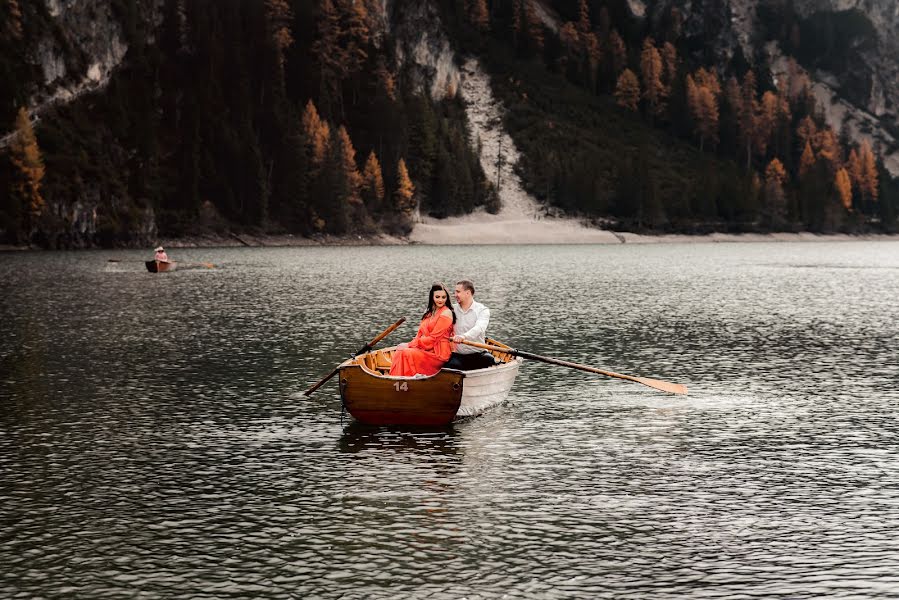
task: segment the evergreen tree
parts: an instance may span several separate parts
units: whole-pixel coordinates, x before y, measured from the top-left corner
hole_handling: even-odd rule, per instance
[[[770,161],[765,171],[765,204],[766,220],[771,227],[776,229],[781,228],[785,224],[786,208],[784,185],[787,180],[787,174],[780,160],[775,158]]]
[[[27,109],[19,108],[15,124],[15,133],[9,148],[9,155],[14,168],[12,187],[10,191],[10,201],[16,207],[10,211],[13,215],[19,214],[24,216],[24,221],[18,231],[22,231],[29,238],[35,233],[38,219],[43,212],[45,203],[40,190],[45,171],[41,155]],[[20,238],[16,235],[11,237]]]
[[[371,151],[366,162],[363,173],[362,196],[364,203],[370,214],[375,214],[381,210],[385,192],[381,166],[374,152],[375,151]]]
[[[416,205],[414,198],[415,188],[409,176],[404,159],[401,158],[398,163],[397,170],[397,186],[394,194],[395,198],[395,206],[398,211],[407,216],[411,216],[415,209]]]
[[[849,176],[845,168],[841,168],[837,170],[835,177],[834,185],[840,200],[846,210],[851,210],[852,206],[852,188]]]
[[[875,157],[866,138],[861,145],[859,153],[859,157],[861,164],[861,178],[860,180],[863,197],[870,202],[877,202],[879,190],[878,175],[878,171]]]
[[[800,180],[804,180],[813,170],[817,162],[809,141],[806,141],[804,149],[800,160],[799,173]]]
[[[615,91],[615,95],[618,105],[631,111],[637,111],[640,95],[640,86],[636,76],[630,69],[625,69],[619,76]]]
[[[655,47],[652,38],[645,38],[640,61],[642,80],[643,97],[646,102],[648,114],[652,117],[661,115],[665,108],[665,99],[667,92],[662,82],[663,66],[661,55]]]

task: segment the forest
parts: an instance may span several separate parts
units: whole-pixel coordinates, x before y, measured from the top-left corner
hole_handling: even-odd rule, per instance
[[[0,159],[0,237],[4,243],[56,247],[141,245],[158,238],[237,231],[308,236],[407,235],[419,213],[440,217],[500,208],[498,191],[479,165],[478,143],[467,134],[466,106],[457,89],[446,89],[438,100],[421,88],[386,25],[410,6],[406,0],[393,1],[389,15],[378,0],[165,0],[159,20],[146,18],[150,0],[108,0],[127,38],[128,52],[105,88],[32,115],[27,102],[40,72],[29,60],[40,32],[56,26],[43,3],[0,0],[0,80],[0,126],[13,134]],[[822,62],[842,60],[867,30],[854,12],[850,30],[829,20],[799,19],[780,3],[762,2],[759,9],[765,37],[777,40],[795,56],[787,77],[774,78],[759,57],[737,56],[727,64],[716,64],[697,35],[687,35],[676,7],[650,19],[634,20],[623,0],[570,0],[549,2],[561,21],[556,33],[537,16],[534,3],[524,0],[454,0],[435,4],[457,56],[479,56],[507,110],[504,124],[523,155],[517,169],[528,190],[549,208],[590,219],[598,227],[654,233],[728,231],[896,232],[899,185],[885,170],[875,149],[827,126],[804,70]],[[826,32],[837,41],[823,49],[815,46]],[[73,69],[88,58],[72,52]]]

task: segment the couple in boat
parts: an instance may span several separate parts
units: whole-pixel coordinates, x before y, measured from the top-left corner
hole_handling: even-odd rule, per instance
[[[416,337],[412,341],[398,345],[393,357],[390,376],[434,375],[442,368],[465,370],[478,369],[495,365],[495,360],[492,355],[461,343],[463,340],[484,343],[491,311],[485,306],[474,300],[475,288],[470,280],[461,280],[455,286],[455,307],[446,286],[440,283],[432,285],[429,294],[427,311],[423,315]]]

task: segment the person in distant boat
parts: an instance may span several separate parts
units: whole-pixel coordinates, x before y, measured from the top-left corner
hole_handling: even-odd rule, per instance
[[[454,309],[456,318],[456,334],[453,339],[454,343],[458,344],[444,368],[463,370],[473,370],[493,366],[496,362],[491,354],[474,347],[460,343],[466,341],[485,343],[486,333],[490,317],[490,309],[474,300],[475,288],[472,282],[468,280],[461,280],[456,284],[455,293],[457,304]]]
[[[163,247],[159,245],[155,250],[155,255],[154,260],[164,262],[169,262],[169,259]]]
[[[452,338],[456,319],[449,293],[445,285],[436,282],[430,289],[427,309],[420,323],[416,337],[411,342],[399,344],[394,354],[390,371],[390,376],[412,376],[419,374],[428,376],[436,374],[448,360],[453,350]]]

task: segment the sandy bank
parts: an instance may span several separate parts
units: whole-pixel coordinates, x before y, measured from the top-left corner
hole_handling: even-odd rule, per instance
[[[475,214],[439,220],[427,218],[415,226],[409,238],[412,243],[435,245],[480,244],[484,245],[507,244],[541,245],[546,244],[624,244],[763,242],[789,242],[810,241],[817,242],[879,240],[899,241],[899,235],[868,234],[864,235],[797,233],[748,233],[744,234],[716,233],[701,235],[673,234],[657,235],[644,235],[627,232],[616,232],[587,227],[575,219],[549,217],[537,220],[524,218],[505,218],[501,215]]]

